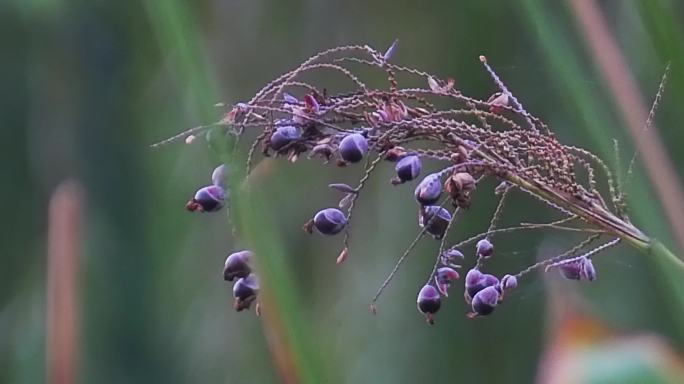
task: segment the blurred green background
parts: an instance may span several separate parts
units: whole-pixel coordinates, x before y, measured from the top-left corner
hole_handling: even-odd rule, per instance
[[[174,144],[153,150],[148,145],[188,128],[220,119],[215,103],[245,101],[266,83],[321,49],[355,43],[368,44],[382,50],[398,37],[401,43],[394,62],[456,79],[456,86],[473,97],[486,98],[496,89],[476,58],[483,53],[528,110],[548,122],[563,142],[586,147],[615,165],[612,140],[619,139],[623,168],[634,148],[568,1],[358,1],[209,0],[105,1],[3,0],[0,4],[0,148],[4,217],[0,222],[0,383],[45,382],[47,209],[49,196],[64,178],[82,182],[86,197],[78,295],[81,310],[78,377],[82,383],[268,383],[286,380],[273,358],[273,340],[284,339],[298,381],[318,383],[405,383],[424,382],[521,383],[550,381],[539,372],[555,369],[548,350],[570,348],[552,337],[560,326],[554,302],[607,328],[606,333],[568,332],[587,346],[579,353],[584,362],[564,376],[569,382],[681,382],[681,369],[654,368],[654,362],[639,354],[665,347],[666,360],[680,367],[684,340],[684,277],[623,245],[596,259],[599,280],[591,284],[571,284],[534,274],[491,317],[469,321],[458,288],[439,313],[436,326],[427,326],[415,309],[415,296],[430,270],[438,243],[425,239],[380,300],[378,316],[369,315],[368,300],[417,231],[412,187],[390,188],[391,166],[385,165],[372,179],[359,204],[349,260],[341,268],[334,264],[342,239],[305,235],[300,226],[320,208],[334,205],[340,195],[324,187],[331,182],[353,183],[360,175],[359,166],[340,169],[313,162],[274,161],[272,172],[242,211],[244,240],[233,240],[226,214],[188,214],[182,206],[221,159],[205,145]],[[646,101],[652,100],[667,61],[672,61],[671,77],[655,123],[681,178],[684,106],[684,4],[676,0],[632,1],[598,1]],[[267,254],[260,261],[278,302],[276,324],[231,309],[231,286],[220,278],[223,260],[230,251],[249,246]],[[498,274],[515,272],[576,242],[580,238],[548,232],[496,237],[497,255],[491,269]],[[676,244],[651,186],[639,168],[629,190],[636,224],[674,248]],[[454,240],[485,230],[497,202],[484,191],[452,234]],[[507,207],[504,224],[550,219],[552,215],[527,196],[516,194]],[[628,348],[618,342],[638,334],[653,337],[659,347]]]

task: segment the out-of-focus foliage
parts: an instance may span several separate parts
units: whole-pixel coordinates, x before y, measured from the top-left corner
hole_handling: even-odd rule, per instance
[[[358,166],[340,169],[302,160],[295,165],[268,159],[253,201],[243,204],[238,212],[246,237],[235,242],[225,214],[188,214],[182,206],[196,188],[207,183],[219,156],[204,144],[175,144],[153,150],[148,145],[189,127],[220,119],[215,102],[233,103],[248,98],[265,83],[321,49],[348,43],[367,43],[381,50],[397,38],[401,39],[394,61],[453,77],[462,91],[484,99],[496,90],[477,59],[483,53],[527,108],[548,122],[563,142],[583,146],[612,161],[612,138],[620,140],[624,167],[633,150],[610,96],[565,2],[441,1],[437,2],[317,1],[114,1],[6,0],[0,3],[0,161],[3,181],[0,196],[6,207],[0,226],[0,383],[35,383],[45,379],[45,267],[47,198],[59,181],[71,176],[83,181],[87,202],[80,282],[82,314],[80,376],[83,382],[277,382],[280,378],[271,352],[274,331],[285,335],[300,378],[316,382],[427,382],[454,379],[464,382],[530,382],[536,379],[545,333],[555,318],[546,316],[547,287],[542,275],[521,281],[518,291],[491,318],[467,320],[465,305],[456,294],[445,302],[434,327],[427,326],[415,307],[415,296],[429,270],[438,244],[425,239],[381,299],[377,317],[368,313],[368,301],[418,228],[410,186],[390,187],[391,165],[375,176],[361,200],[349,260],[341,267],[335,265],[340,239],[305,235],[300,226],[320,208],[334,205],[340,195],[323,187],[331,182],[353,183],[361,173]],[[673,289],[666,269],[623,245],[594,260],[600,279],[590,284],[564,284],[563,294],[577,298],[577,306],[615,330],[657,333],[678,352],[684,347],[681,289]],[[672,60],[671,78],[656,123],[677,169],[684,160],[681,150],[684,92],[684,6],[676,1],[627,2],[615,0],[599,2],[646,99],[652,98],[667,60]],[[230,251],[250,245],[263,254],[262,267],[273,286],[278,328],[262,328],[264,320],[231,310],[230,286],[220,278],[223,260]],[[575,239],[542,233],[496,238],[497,273],[513,272],[569,246]],[[672,245],[666,221],[646,179],[639,171],[629,190],[636,220],[648,233]],[[473,208],[457,223],[453,238],[466,236],[484,228],[497,202],[483,193],[473,199]],[[518,194],[511,199],[504,219],[508,224],[545,219],[536,202]],[[598,339],[590,360],[609,363],[626,350]]]

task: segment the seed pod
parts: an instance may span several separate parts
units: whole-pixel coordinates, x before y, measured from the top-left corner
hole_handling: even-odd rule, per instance
[[[596,272],[592,262],[590,258],[585,258],[583,261],[580,272],[581,279],[582,278],[589,281],[594,281],[596,278]]]
[[[279,126],[273,133],[270,138],[270,146],[273,150],[278,151],[294,141],[301,138],[301,132],[297,127],[293,126],[285,125],[287,126]]]
[[[438,289],[443,296],[448,296],[448,288],[450,287],[450,283],[460,278],[457,271],[449,267],[441,267],[436,271],[435,276],[435,281]]]
[[[214,169],[211,177],[213,185],[221,187],[225,189],[227,186],[227,179],[229,172],[229,167],[225,164],[221,164]]]
[[[439,292],[433,286],[429,285],[425,285],[420,289],[417,299],[417,306],[420,312],[426,315],[427,321],[432,324],[433,322],[433,315],[438,312],[441,306],[441,300]]]
[[[228,281],[232,281],[236,278],[243,278],[248,276],[251,272],[250,261],[253,255],[251,251],[247,250],[240,251],[230,254],[225,260],[223,272],[224,280]]]
[[[479,270],[475,269],[471,269],[466,275],[465,279],[466,299],[472,298],[480,291],[487,287],[499,285],[499,280],[494,276],[490,274],[482,274]]]
[[[473,298],[471,305],[474,313],[480,316],[484,316],[488,315],[493,312],[498,303],[500,295],[499,291],[493,286],[488,286],[477,293]]]
[[[335,235],[343,230],[347,223],[347,219],[343,213],[339,210],[334,208],[328,208],[320,211],[315,215],[313,221],[314,225],[319,232],[326,235]]]
[[[410,155],[405,157],[398,161],[395,167],[397,177],[393,180],[393,184],[397,184],[402,183],[413,180],[420,174],[421,170],[421,163],[420,158],[416,155]]]
[[[517,280],[516,276],[508,274],[507,274],[502,277],[501,282],[501,284],[500,282],[501,287],[504,291],[508,291],[517,288],[518,283]]]
[[[196,211],[203,212],[215,212],[219,210],[223,207],[227,193],[222,187],[214,185],[201,188],[195,193],[194,197],[187,202],[186,209],[192,212]]]
[[[415,190],[414,194],[415,198],[420,204],[425,206],[434,204],[438,201],[441,195],[442,191],[442,187],[440,178],[438,174],[434,173],[433,174],[427,175],[418,185]]]
[[[479,241],[478,242],[476,246],[476,253],[478,257],[488,258],[492,256],[493,255],[494,247],[492,243],[487,239],[486,238]]]
[[[241,311],[250,307],[252,302],[256,299],[259,288],[259,284],[255,274],[252,273],[246,277],[238,279],[233,286],[234,308],[237,311]]]
[[[368,143],[366,138],[362,135],[358,133],[351,133],[346,136],[340,141],[339,148],[339,152],[342,159],[347,162],[352,163],[359,162],[368,151]]]
[[[475,180],[471,174],[464,172],[459,172],[449,177],[445,182],[445,189],[450,196],[455,199],[459,197],[463,196],[475,189],[476,184]]]
[[[438,206],[429,206],[421,208],[419,216],[419,225],[421,228],[425,227],[427,232],[437,239],[441,239],[445,233],[448,225],[452,218],[448,210]]]

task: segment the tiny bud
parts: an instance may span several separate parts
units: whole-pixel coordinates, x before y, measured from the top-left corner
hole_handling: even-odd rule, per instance
[[[211,185],[201,188],[197,191],[192,199],[190,199],[186,205],[186,209],[190,211],[209,212],[214,212],[219,210],[223,207],[226,197],[226,191],[220,186]]]
[[[508,291],[516,288],[518,284],[516,276],[508,274],[507,274],[502,277],[501,282],[501,286],[504,291]]]
[[[471,304],[473,312],[480,316],[484,316],[488,315],[493,312],[498,303],[500,294],[496,287],[492,286],[488,286],[480,291],[474,296]]]
[[[440,92],[442,91],[442,87],[439,84],[433,77],[429,76],[427,80],[428,81],[428,85],[431,90],[435,92]]]
[[[438,174],[434,173],[433,174],[427,175],[418,185],[415,190],[414,195],[416,200],[422,205],[430,205],[436,203],[441,195],[442,191],[442,187],[440,178]]]
[[[479,241],[478,242],[476,246],[476,253],[478,257],[488,258],[492,256],[493,255],[494,247],[492,243],[487,239],[486,238]]]
[[[348,256],[348,249],[346,246],[341,252],[338,257],[337,256],[336,262],[338,265],[344,263],[346,260]]]
[[[327,185],[330,188],[335,189],[341,192],[353,194],[358,194],[358,191],[350,186],[346,184],[342,183],[335,183]]]
[[[494,191],[496,195],[500,195],[502,194],[510,188],[511,188],[511,184],[506,181],[502,181],[495,189]]]
[[[403,147],[397,146],[388,150],[385,154],[385,160],[393,162],[395,162],[406,156],[407,152],[406,151]]]
[[[507,93],[496,93],[490,97],[488,101],[490,105],[490,112],[499,114],[503,112],[504,107],[509,107],[510,103],[509,97]]]
[[[211,177],[213,185],[221,187],[226,188],[227,184],[227,177],[229,173],[229,169],[227,165],[221,164],[214,169]]]
[[[461,267],[457,263],[462,262],[465,258],[462,252],[456,249],[450,249],[443,252],[440,256],[440,260],[441,264],[448,266],[452,266]]]
[[[419,225],[421,228],[425,227],[426,232],[430,233],[434,238],[439,239],[443,237],[452,218],[448,210],[442,207],[436,206],[427,206],[420,209],[419,220]]]
[[[340,141],[339,148],[339,152],[342,159],[347,162],[352,163],[359,162],[368,151],[368,146],[367,139],[362,135],[358,133],[351,133],[346,136]]]
[[[419,292],[417,299],[417,306],[420,312],[426,315],[428,322],[432,324],[433,322],[432,315],[438,312],[441,306],[441,300],[439,292],[433,286],[429,285],[425,285]]]
[[[320,211],[314,216],[313,223],[317,230],[321,233],[327,235],[334,235],[342,231],[347,224],[347,220],[344,214],[340,210],[333,208],[328,208]]]
[[[395,39],[388,49],[386,51],[383,56],[383,60],[385,61],[389,61],[394,55],[395,54],[398,47],[399,40]]]
[[[315,98],[315,97],[310,94],[308,94],[304,96],[304,102],[308,112],[312,114],[318,114],[320,107],[319,103],[318,102]]]
[[[250,260],[252,257],[252,252],[248,250],[241,251],[230,254],[225,260],[223,272],[224,280],[228,281],[232,281],[236,278],[242,278],[246,277],[251,273]]]
[[[590,258],[584,258],[580,272],[581,279],[582,278],[589,281],[594,281],[596,278],[596,271]]]
[[[250,307],[252,302],[256,299],[259,288],[259,284],[255,274],[252,273],[246,277],[238,279],[235,283],[233,287],[234,307],[236,311],[241,311]]]
[[[400,183],[406,182],[414,179],[420,174],[421,170],[421,163],[420,158],[416,155],[410,155],[405,157],[398,161],[395,167],[395,170],[397,174],[397,178]]]
[[[298,104],[299,102],[299,100],[295,97],[288,93],[284,92],[283,93],[283,99],[284,103],[289,104]]]
[[[277,151],[283,148],[292,142],[301,138],[301,132],[297,127],[293,126],[280,126],[273,133],[270,138],[270,146],[272,149]]]
[[[447,292],[451,282],[457,280],[459,276],[458,272],[453,269],[449,267],[442,267],[437,270],[435,274],[435,279],[437,287],[442,294],[446,297],[449,297]]]
[[[194,140],[195,142],[196,137],[195,135],[188,135],[185,139],[185,143],[187,144],[191,144]]]

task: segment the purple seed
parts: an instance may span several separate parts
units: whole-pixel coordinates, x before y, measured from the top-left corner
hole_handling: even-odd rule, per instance
[[[250,261],[253,255],[251,251],[247,250],[240,251],[230,254],[225,260],[223,272],[224,280],[228,281],[232,281],[236,278],[243,278],[248,276],[251,272]]]
[[[433,314],[439,311],[441,304],[441,300],[440,295],[436,288],[430,285],[425,285],[420,289],[417,299],[417,305],[420,312],[424,314]]]
[[[421,228],[425,227],[426,232],[430,233],[434,238],[439,239],[443,237],[452,218],[448,210],[442,207],[436,206],[429,206],[421,208],[419,219],[419,225]]]
[[[186,204],[186,208],[190,211],[211,212],[215,212],[219,210],[223,207],[226,197],[226,191],[220,186],[211,185],[201,188],[197,191],[192,199]]]
[[[319,232],[326,235],[335,235],[343,230],[347,223],[346,217],[340,210],[333,208],[328,208],[320,211],[315,215],[313,221],[314,225]]]
[[[493,244],[486,238],[479,241],[478,242],[476,246],[476,253],[478,257],[480,257],[487,258],[492,256],[494,249],[494,248]]]
[[[422,205],[431,205],[437,202],[442,192],[442,186],[440,178],[438,174],[432,173],[434,174],[427,175],[418,185],[415,190],[414,195],[417,201]]]
[[[472,309],[477,315],[484,316],[488,315],[493,312],[498,303],[500,295],[499,291],[494,286],[490,286],[483,289],[476,294],[473,298],[471,305],[472,305]]]
[[[278,151],[287,145],[301,138],[301,134],[300,130],[296,127],[287,125],[278,127],[275,132],[271,135],[270,140],[270,147],[274,150]]]
[[[255,274],[252,273],[246,277],[238,279],[235,283],[233,287],[234,307],[236,311],[241,311],[250,307],[252,302],[255,300],[259,289],[259,284]]]
[[[421,170],[421,162],[419,157],[415,155],[410,155],[403,158],[398,161],[395,167],[398,179],[402,182],[410,181],[416,178],[420,174]]]
[[[351,133],[346,136],[340,141],[339,148],[339,152],[342,159],[347,162],[352,163],[359,162],[368,151],[368,143],[366,138],[362,135],[358,133]]]

